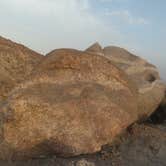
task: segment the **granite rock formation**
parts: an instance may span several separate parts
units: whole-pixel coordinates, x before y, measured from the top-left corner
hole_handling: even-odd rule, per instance
[[[13,42],[2,37],[0,37],[0,101],[1,101],[6,98],[9,92],[19,83],[26,80],[27,78],[31,73],[34,69],[35,67],[43,57],[43,56],[35,52],[20,44]]]
[[[57,154],[61,156],[73,156],[81,154],[93,153],[99,151],[103,145],[111,143],[117,135],[118,135],[137,119],[137,90],[126,74],[115,66],[106,58],[102,56],[90,54],[81,51],[68,49],[60,49],[49,53],[37,67],[36,71],[31,75],[30,79],[19,86],[12,92],[1,109],[4,118],[3,121],[2,133],[3,139],[0,147],[3,151],[0,156],[6,159],[10,154],[12,158],[33,157],[38,157],[42,155]]]
[[[157,68],[153,65],[149,63],[145,60],[131,53],[124,49],[119,47],[111,46],[105,47],[103,50],[100,45],[95,43],[95,44],[89,47],[86,51],[86,52],[90,52],[94,54],[96,53],[99,54],[99,53],[104,56],[111,60],[111,62],[121,69],[126,72],[126,73],[135,84],[137,87],[139,92],[138,103],[138,115],[140,120],[141,120],[145,119],[157,109],[164,97],[166,87],[164,83],[161,80]]]
[[[23,161],[9,162],[10,166],[17,165],[25,166],[42,165],[86,166],[115,165],[155,165],[161,166],[165,165],[166,139],[165,117],[166,113],[165,85],[161,80],[157,68],[143,59],[128,52],[127,50],[117,47],[110,46],[103,49],[98,42],[84,51],[80,51],[72,49],[58,49],[51,52],[45,56],[43,56],[21,45],[0,37],[0,159],[7,160],[13,160],[20,159]],[[144,120],[144,124],[133,125],[134,122]],[[0,165],[8,166],[8,162],[0,160]],[[29,161],[23,159],[31,159]]]

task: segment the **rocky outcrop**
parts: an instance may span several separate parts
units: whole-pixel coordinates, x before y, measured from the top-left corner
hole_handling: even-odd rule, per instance
[[[59,49],[48,54],[39,65],[28,81],[22,84],[12,92],[1,109],[4,118],[2,128],[2,142],[0,146],[0,154],[1,158],[8,158],[10,153],[11,158],[36,157],[42,155],[57,154],[63,156],[73,156],[81,154],[93,153],[99,151],[103,145],[107,144],[112,142],[116,136],[120,134],[123,130],[137,119],[137,91],[133,84],[123,72],[115,66],[106,58],[102,56],[87,53],[75,50],[67,49]]]
[[[0,104],[4,99],[5,101],[5,99],[8,94],[8,92],[10,92],[13,88],[13,86],[14,88],[16,84],[15,82],[12,78],[12,77],[5,73],[5,71],[1,70],[0,73]]]
[[[119,149],[122,160],[121,161],[122,165],[126,165],[131,166],[135,165],[136,166],[142,165],[144,166],[148,165],[155,166],[162,166],[166,165],[165,155],[166,153],[166,129],[161,126],[147,125],[148,124],[144,125],[136,125],[131,128],[130,133],[128,136],[120,146]]]
[[[119,138],[114,146],[106,146],[98,153],[90,155],[83,155],[75,157],[69,158],[61,158],[57,156],[39,159],[35,159],[26,161],[14,161],[10,162],[4,161],[0,161],[0,165],[5,166],[62,166],[141,166],[148,166],[146,165],[155,166],[165,166],[166,164],[165,156],[166,152],[166,128],[159,126],[139,125],[135,125],[127,131],[128,132]]]
[[[85,50],[87,52],[96,54],[100,55],[104,55],[103,49],[102,49],[101,45],[97,42],[95,43]]]
[[[159,73],[156,67],[145,60],[131,53],[124,49],[119,47],[111,46],[106,47],[103,49],[101,49],[102,47],[98,45],[98,49],[100,47],[100,53],[104,52],[103,53],[103,57],[104,56],[111,60],[111,62],[115,64],[118,67],[125,71],[131,79],[137,86],[139,90],[138,107],[138,113],[139,119],[144,119],[148,117],[149,115],[155,111],[161,102],[163,100],[166,87],[160,79]],[[89,49],[85,51],[90,51],[94,53],[94,54],[99,52],[99,50],[95,49]],[[90,47],[90,48],[94,48],[96,44]]]
[[[45,159],[32,160],[27,162],[23,161],[13,162],[12,165],[54,165],[89,166],[112,165],[165,165],[166,140],[165,130],[165,114],[166,102],[164,98],[166,87],[160,79],[158,71],[155,66],[149,63],[141,58],[130,53],[126,50],[118,47],[107,47],[103,49],[97,42],[85,51],[80,51],[72,49],[61,49],[55,50],[44,56],[37,53],[21,45],[0,37],[0,161],[0,165],[9,165],[1,159],[6,160],[41,158]],[[130,125],[137,121],[145,119],[144,124]]]
[[[125,71],[136,84],[137,85],[139,89],[139,93],[138,114],[142,120],[142,118],[147,118],[149,115],[155,111],[161,102],[164,96],[164,92],[166,87],[160,79],[159,73],[156,67],[145,60],[141,58],[130,53],[124,49],[117,47],[105,47],[104,50],[104,55],[110,59],[112,61],[119,67]]]
[[[19,82],[24,81],[33,70],[34,68],[39,62],[43,57],[43,56],[29,49],[24,46],[13,42],[4,38],[0,37],[0,101],[6,97],[8,93],[9,92],[14,88],[16,84],[21,83]]]
[[[157,80],[160,80],[159,72],[155,66],[149,63],[145,60],[131,53],[124,49],[123,48],[110,46],[111,47],[105,47],[104,50],[104,55],[110,59],[111,61],[115,62],[117,66],[123,69],[133,80],[137,85],[140,88],[144,87],[147,85],[148,87],[154,82]]]
[[[164,96],[165,86],[161,81],[157,80],[148,87],[148,85],[139,89],[139,94],[138,107],[139,113],[138,115],[140,120],[144,120],[148,118],[160,105],[162,101]]]

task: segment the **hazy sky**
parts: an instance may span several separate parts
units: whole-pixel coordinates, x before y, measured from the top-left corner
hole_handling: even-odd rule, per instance
[[[93,43],[97,41],[103,45],[101,46],[114,45],[123,47],[147,59],[151,62],[157,65],[160,69],[163,77],[166,79],[166,23],[166,0],[0,0],[0,35],[11,39],[18,42],[22,43],[31,48],[42,53],[46,53],[55,48],[70,47],[80,49],[84,49]]]

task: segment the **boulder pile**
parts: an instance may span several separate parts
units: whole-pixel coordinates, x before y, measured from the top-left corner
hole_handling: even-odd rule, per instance
[[[143,120],[153,113],[160,104],[165,95],[165,86],[160,79],[159,74],[156,67],[138,57],[133,55],[125,50],[117,47],[107,47],[103,49],[98,43],[95,44],[86,50],[82,51],[71,49],[58,49],[51,52],[44,56],[34,52],[23,46],[12,42],[0,37],[0,64],[2,64],[0,70],[0,85],[1,83],[0,92],[0,159],[18,159],[31,158],[52,155],[57,155],[65,157],[76,156],[82,154],[89,154],[97,152],[101,150],[102,146],[113,143],[116,137],[120,135],[126,128],[137,121]]]
[[[161,81],[159,73],[157,68],[153,65],[149,63],[145,60],[133,54],[122,48],[113,46],[109,46],[102,49],[102,47],[97,43],[95,43],[86,50],[86,52],[90,52],[94,54],[102,55],[106,57],[119,68],[123,70],[135,84],[137,86],[138,90],[138,114],[139,120],[144,119],[145,119],[157,109],[159,105],[162,101],[165,95],[165,84]]]

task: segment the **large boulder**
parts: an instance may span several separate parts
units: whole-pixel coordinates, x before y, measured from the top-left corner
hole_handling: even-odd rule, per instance
[[[0,101],[6,97],[8,93],[9,92],[20,82],[25,80],[28,76],[32,72],[34,68],[39,62],[42,58],[43,56],[29,49],[24,46],[13,42],[2,37],[0,37]]]
[[[113,46],[109,46],[104,48],[103,50],[101,46],[98,46],[100,49],[93,49],[96,48],[96,42],[95,44],[89,47],[86,51],[87,52],[95,53],[99,53],[104,56],[111,60],[111,62],[121,69],[126,72],[130,78],[136,85],[137,86],[139,91],[138,106],[138,113],[139,119],[143,119],[148,117],[149,115],[155,111],[163,99],[164,97],[166,87],[164,83],[161,80],[157,68],[153,65],[149,63],[145,60],[133,54],[122,48]]]
[[[46,56],[28,81],[22,84],[13,90],[1,109],[2,117],[2,128],[1,132],[0,157],[4,159],[10,157],[14,159],[16,158],[31,157],[39,157],[40,155],[57,154],[64,156],[73,156],[81,154],[93,153],[99,151],[103,145],[107,144],[112,142],[116,136],[120,134],[123,130],[137,119],[137,90],[126,74],[115,66],[105,57],[97,55],[69,49],[60,49],[52,52]]]
[[[159,80],[160,78],[159,73],[156,67],[145,60],[133,54],[122,48],[113,46],[108,46],[103,49],[104,53],[104,55],[110,59],[111,61],[115,62],[117,66],[123,69],[134,81],[138,86],[139,87],[143,87],[146,85],[148,85],[156,80]]]

